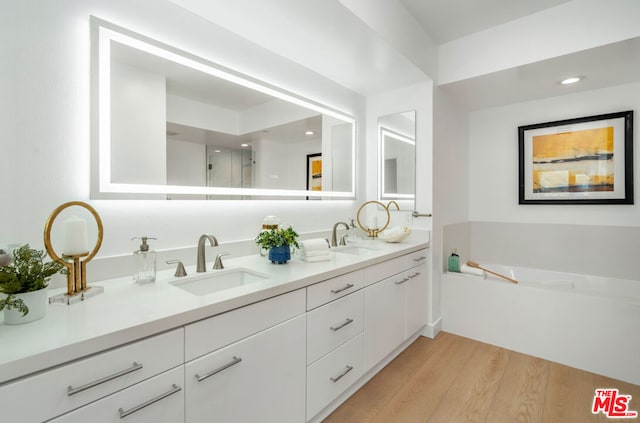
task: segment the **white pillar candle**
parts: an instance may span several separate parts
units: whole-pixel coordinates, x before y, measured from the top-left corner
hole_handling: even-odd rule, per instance
[[[377,216],[375,215],[372,215],[368,216],[368,229],[377,229],[378,225],[377,224]]]
[[[83,219],[73,216],[72,216],[64,221],[64,235],[63,254],[68,255],[76,255],[86,253],[88,253],[87,226],[87,222]]]

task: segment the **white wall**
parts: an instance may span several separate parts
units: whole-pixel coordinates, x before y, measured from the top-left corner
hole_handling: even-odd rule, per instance
[[[0,75],[3,95],[0,99],[0,108],[3,112],[0,163],[4,181],[0,190],[0,247],[15,242],[27,242],[38,248],[43,248],[42,232],[46,220],[53,209],[64,202],[77,200],[90,202],[101,215],[105,228],[103,244],[97,259],[115,255],[129,255],[137,245],[129,239],[133,236],[146,235],[157,237],[154,248],[163,250],[196,245],[199,234],[212,232],[222,244],[254,238],[264,215],[275,214],[292,223],[300,233],[329,229],[335,222],[353,216],[358,201],[316,202],[263,201],[259,202],[235,201],[215,202],[183,201],[89,200],[90,74],[89,14],[94,15],[207,58],[362,118],[364,107],[363,98],[307,69],[286,60],[166,1],[148,0],[54,0],[50,1],[24,0],[4,3],[0,29],[2,39],[12,41],[5,44]],[[89,280],[100,277],[89,263]],[[364,138],[361,134],[358,147],[364,148]],[[364,198],[361,189],[359,201]]]
[[[637,200],[635,205],[574,205],[568,206],[518,205],[518,141],[517,126],[628,110],[640,110],[640,82],[608,88],[472,112],[469,116],[469,153],[470,157],[469,176],[469,221],[552,223],[633,226],[640,226],[640,206]],[[640,163],[640,150],[635,148],[634,163]],[[638,126],[634,123],[634,133],[638,134]],[[637,171],[634,184],[638,186]]]

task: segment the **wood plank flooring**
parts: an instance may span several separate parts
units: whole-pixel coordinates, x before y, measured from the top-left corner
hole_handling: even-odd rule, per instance
[[[610,419],[601,413],[593,415],[591,409],[596,388],[618,388],[621,394],[632,395],[629,410],[640,411],[640,386],[619,381],[447,333],[442,332],[433,340],[423,337],[418,339],[335,411],[323,422],[328,423],[346,422],[351,423],[436,423],[481,422],[494,423],[513,422],[576,423],[591,422],[596,423],[621,421],[628,422],[640,421],[640,419]]]

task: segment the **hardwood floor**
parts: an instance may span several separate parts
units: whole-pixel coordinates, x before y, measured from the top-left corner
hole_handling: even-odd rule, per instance
[[[575,423],[591,422],[640,421],[640,419],[609,419],[603,413],[591,414],[595,388],[617,388],[621,394],[632,395],[628,410],[640,411],[640,386],[616,380],[443,332],[433,340],[421,337],[389,364],[326,419],[324,423],[395,423],[414,422],[433,423],[484,422],[491,423],[514,422]]]

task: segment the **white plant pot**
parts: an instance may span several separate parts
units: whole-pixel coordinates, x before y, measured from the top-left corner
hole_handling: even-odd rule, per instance
[[[19,310],[14,308],[10,309],[4,308],[4,323],[10,325],[28,323],[45,317],[47,310],[48,302],[47,289],[42,289],[40,290],[26,293],[12,294],[17,298],[22,299],[29,309],[29,311],[24,317]]]

